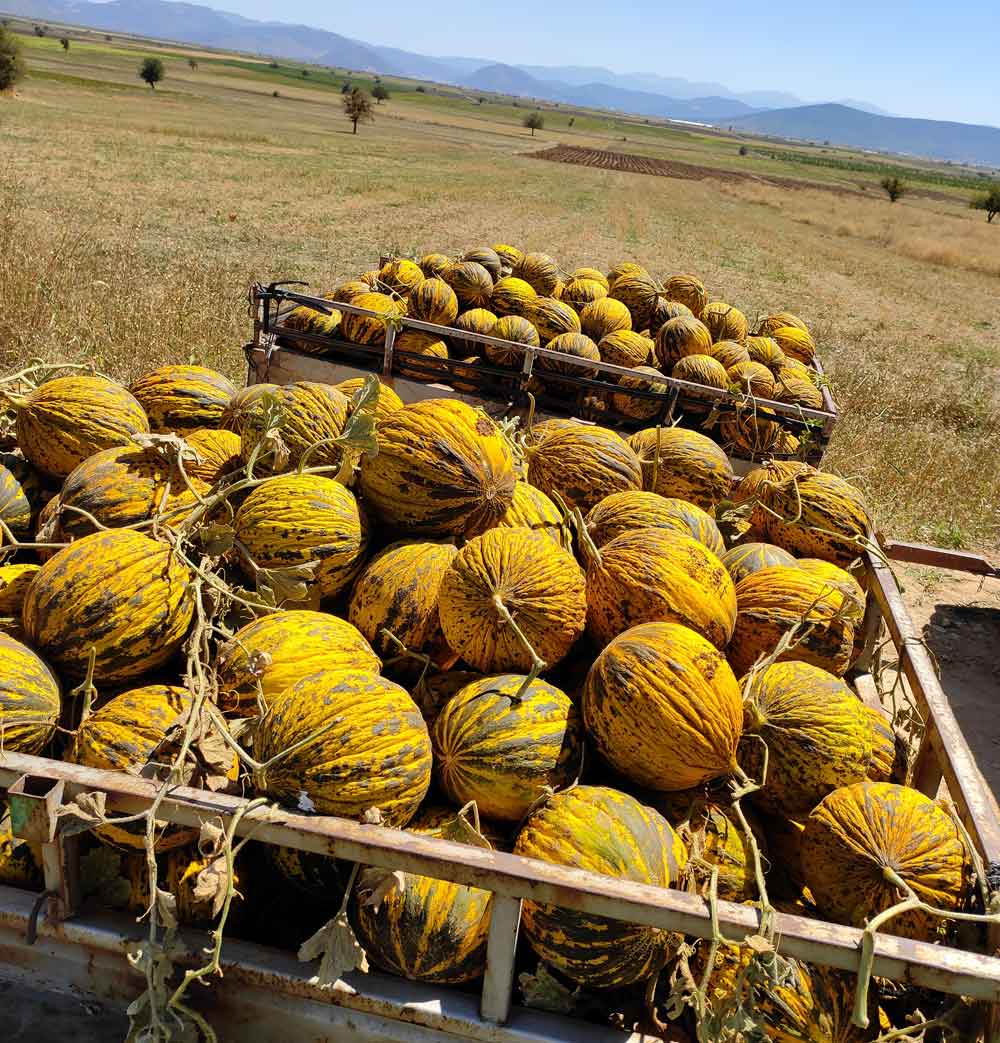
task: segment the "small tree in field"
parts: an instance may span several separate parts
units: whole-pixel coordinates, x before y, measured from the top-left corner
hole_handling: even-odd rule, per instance
[[[544,120],[542,116],[539,112],[533,112],[524,117],[523,126],[531,130],[531,135],[534,136],[536,129],[542,129],[544,126]]]
[[[379,105],[383,100],[387,100],[390,96],[390,95],[387,89],[381,81],[375,83],[372,92],[372,96],[376,101]]]
[[[24,73],[25,69],[21,54],[20,45],[16,38],[4,29],[0,28],[0,91],[11,87],[20,80]]]
[[[355,87],[349,94],[344,95],[343,100],[344,112],[353,125],[353,133],[356,134],[359,121],[369,122],[374,120],[370,98],[367,93]]]
[[[188,65],[192,71],[197,70],[198,66],[197,60],[193,58],[188,58]]]
[[[1000,185],[992,187],[988,192],[972,200],[969,206],[973,209],[985,211],[988,223],[992,223],[994,218],[1000,211]]]
[[[161,82],[165,74],[163,63],[159,58],[152,57],[148,57],[142,60],[139,70],[139,77],[143,80],[148,83],[151,89],[155,89],[156,83]]]
[[[47,32],[47,27],[42,26],[37,24],[33,26],[33,30],[36,36],[40,38],[45,37]]]
[[[888,196],[891,203],[894,203],[906,193],[908,186],[902,179],[897,176],[887,176],[881,180],[881,186],[885,191]]]
[[[64,51],[68,52],[70,48],[70,41],[67,37],[62,37],[59,42]]]

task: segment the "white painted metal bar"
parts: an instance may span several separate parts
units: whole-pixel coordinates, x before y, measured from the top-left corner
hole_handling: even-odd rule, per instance
[[[481,998],[480,1012],[483,1019],[503,1026],[508,1020],[513,992],[515,958],[521,915],[521,900],[494,894],[491,912],[491,921],[487,945],[487,961]]]

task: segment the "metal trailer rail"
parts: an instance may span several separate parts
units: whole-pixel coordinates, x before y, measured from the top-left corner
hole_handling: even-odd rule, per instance
[[[256,373],[270,365],[276,353],[302,356],[301,363],[354,365],[358,373],[378,372],[391,384],[400,376],[425,385],[446,385],[448,394],[454,394],[453,385],[468,389],[479,399],[522,410],[527,407],[529,386],[539,359],[557,362],[561,370],[547,378],[571,390],[566,398],[540,391],[535,396],[541,409],[554,415],[577,416],[586,411],[587,399],[598,399],[603,407],[591,417],[621,428],[636,430],[656,424],[692,423],[700,429],[706,416],[717,418],[770,410],[786,429],[809,437],[807,460],[819,464],[838,420],[837,408],[826,386],[821,387],[823,409],[814,409],[762,398],[753,398],[664,375],[654,378],[667,392],[619,387],[621,377],[635,374],[630,369],[603,362],[578,359],[570,355],[405,317],[387,324],[384,345],[358,345],[324,334],[297,330],[284,323],[292,307],[302,305],[328,315],[333,310],[378,318],[383,317],[371,310],[288,289],[287,284],[273,283],[267,287],[253,286],[250,300],[254,323],[254,342],[247,348],[248,360]],[[524,355],[520,371],[505,370],[482,362],[474,365],[458,360],[434,358],[397,350],[398,328],[425,332],[445,341],[458,339],[476,344],[500,346]],[[614,409],[611,396],[622,395],[657,408],[652,416],[642,421]],[[316,351],[298,351],[295,343],[313,345]],[[813,365],[822,378],[823,370],[818,358]]]
[[[478,1006],[467,995],[373,975],[351,975],[334,989],[321,990],[308,981],[309,970],[284,952],[233,940],[224,945],[225,978],[214,985],[206,1012],[211,1018],[214,1003],[223,1021],[251,1010],[264,1039],[288,1039],[288,1025],[302,1025],[336,1040],[489,1040],[501,1043],[635,1043],[641,1037],[568,1018],[523,1010],[511,1004],[521,902],[530,899],[707,939],[712,933],[710,909],[703,898],[516,856],[332,817],[310,816],[268,806],[245,814],[236,833],[310,852],[484,888],[494,893],[486,970]],[[882,617],[926,726],[914,785],[936,796],[942,779],[994,882],[1000,872],[1000,816],[938,681],[931,660],[906,612],[891,570],[877,554],[864,554],[869,582],[867,624],[871,633]],[[30,945],[32,895],[0,886],[0,951],[3,964],[42,974],[50,957],[73,984],[97,993],[110,981],[115,995],[130,994],[123,952],[137,925],[106,915],[74,917],[76,868],[72,842],[56,841],[43,850],[49,906],[36,951]],[[1000,1043],[1000,933],[992,932],[980,953],[879,934],[875,944],[875,975],[990,1004],[992,1020],[986,1043]],[[53,829],[52,815],[57,804],[84,792],[104,792],[109,810],[130,815],[148,808],[159,786],[154,781],[21,754],[0,753],[0,786],[12,789],[11,804],[41,832]],[[860,967],[861,930],[786,914],[776,915],[780,952],[803,961],[854,972]],[[228,824],[244,799],[178,786],[163,799],[157,817],[195,828],[207,819]],[[724,935],[736,940],[756,932],[759,913],[749,906],[720,901],[717,916]],[[874,689],[869,676],[856,684],[862,697]],[[198,959],[198,943],[191,942],[191,962]]]

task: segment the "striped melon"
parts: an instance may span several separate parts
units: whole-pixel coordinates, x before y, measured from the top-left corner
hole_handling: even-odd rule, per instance
[[[816,345],[809,332],[792,326],[775,329],[771,335],[787,357],[808,364],[814,361],[816,353]]]
[[[408,301],[408,313],[412,318],[426,322],[449,326],[454,322],[458,315],[459,305],[457,296],[452,288],[441,278],[426,278],[416,284],[410,293]]]
[[[664,528],[642,528],[628,531],[612,539],[590,555],[587,568],[587,630],[602,645],[637,624],[661,621],[680,623],[702,635],[718,648],[724,648],[732,635],[736,619],[736,595],[732,580],[719,559],[701,543],[686,534]]]
[[[237,716],[252,716],[258,713],[258,692],[266,705],[283,691],[303,678],[323,668],[379,673],[382,664],[358,629],[344,619],[322,612],[307,610],[275,611],[246,625],[219,648],[214,665],[220,692],[220,707]]]
[[[813,409],[824,409],[824,402],[822,392],[811,380],[785,376],[779,375],[775,384],[773,397],[777,400],[786,403]]]
[[[376,422],[380,423],[396,410],[403,408],[403,402],[395,391],[388,385],[380,381],[378,401],[375,407]],[[335,387],[348,398],[348,418],[353,414],[355,406],[354,397],[365,385],[367,377],[353,377],[340,382]]]
[[[426,278],[440,278],[441,272],[451,263],[451,259],[446,255],[439,253],[429,253],[420,258],[418,264]]]
[[[586,305],[581,311],[579,316],[581,331],[597,343],[611,334],[622,331],[631,331],[633,327],[632,316],[625,304],[609,296]]]
[[[594,506],[586,516],[586,530],[592,542],[599,548],[622,534],[637,529],[662,528],[681,533],[699,541],[717,556],[722,557],[725,549],[722,536],[713,518],[706,512],[692,503],[680,499],[663,497],[655,493],[636,490],[610,495]]]
[[[594,301],[607,297],[608,291],[607,285],[592,279],[582,278],[569,280],[559,299],[578,312],[586,305]]]
[[[865,592],[857,579],[846,570],[827,561],[815,558],[801,558],[796,561],[798,567],[825,581],[836,588],[844,595],[845,601],[844,612],[859,627],[863,619],[865,604]]]
[[[395,342],[397,372],[401,376],[424,382],[435,379],[440,372],[433,360],[449,358],[448,347],[444,340],[431,333],[408,329],[398,335]],[[416,357],[407,359],[407,355]]]
[[[508,244],[499,243],[493,244],[492,248],[499,257],[504,268],[512,270],[522,262],[524,255],[523,251],[515,247]]]
[[[502,279],[496,284],[490,303],[493,310],[498,316],[515,315],[525,316],[532,302],[537,296],[535,289],[525,280],[511,276]]]
[[[734,583],[738,583],[747,576],[763,569],[775,566],[794,567],[797,560],[786,551],[771,544],[759,542],[750,542],[736,545],[721,555],[721,560],[729,571]]]
[[[738,505],[749,504],[753,507],[761,501],[766,490],[793,477],[806,474],[811,470],[810,465],[800,461],[768,460],[767,462],[749,471],[734,487],[731,499]],[[763,524],[760,515],[764,512],[758,512],[758,516],[751,519],[756,530],[762,530]]]
[[[455,291],[462,308],[486,308],[490,303],[494,285],[493,280],[488,270],[480,263],[469,261],[462,261],[453,263],[443,270],[440,277]]]
[[[193,848],[173,848],[162,854],[158,868],[158,886],[174,896],[177,920],[181,925],[209,929],[217,918],[212,897],[201,896],[196,890],[199,876],[210,865],[210,861]],[[138,918],[144,916],[149,908],[149,872],[145,854],[130,854],[125,857],[123,875],[129,882],[131,888],[125,908]],[[234,856],[233,884],[234,892],[225,927],[236,927],[243,919],[245,912],[245,896],[252,893],[246,867],[248,859],[237,852]]]
[[[550,256],[539,252],[531,252],[523,255],[522,260],[513,268],[513,276],[530,284],[537,294],[543,296],[551,295],[559,281],[557,264]]]
[[[712,344],[709,354],[728,371],[738,365],[747,363],[751,361],[748,350],[744,345],[732,340],[724,340]]]
[[[751,361],[738,363],[726,371],[731,384],[735,386],[741,394],[770,399],[774,397],[774,382],[770,371],[762,364]]]
[[[585,267],[580,267],[573,270],[569,276],[569,281],[580,280],[586,280],[595,281],[606,290],[609,288],[609,282],[607,276],[599,270],[595,268]]]
[[[33,842],[30,843],[14,836],[9,813],[6,807],[6,800],[0,796],[0,884],[29,891],[42,892],[45,888],[41,846]]]
[[[66,754],[67,760],[86,767],[119,772],[137,772],[148,764],[171,765],[177,755],[178,745],[167,741],[167,732],[183,723],[193,707],[191,696],[185,688],[156,684],[123,692],[104,704],[81,723]],[[144,845],[145,821],[138,821],[119,826],[110,823],[96,828],[95,834],[105,842],[126,850],[142,849]],[[158,821],[156,847],[157,854],[190,843],[198,837],[198,829]]]
[[[445,672],[428,672],[420,683],[413,688],[413,696],[418,705],[425,720],[430,728],[443,707],[460,689],[484,676],[474,671],[459,669],[452,669]]]
[[[863,495],[857,488],[838,476],[805,467],[791,475],[761,484],[758,492],[761,502],[751,519],[767,536],[770,541],[796,555],[819,558],[844,567],[860,556],[872,529],[872,521]]]
[[[787,357],[775,377],[780,380],[801,379],[817,384],[820,375],[816,370],[797,360]]]
[[[647,398],[634,396],[624,393],[614,393],[611,397],[611,406],[617,412],[634,420],[649,421],[664,411],[665,402],[664,398]],[[664,397],[669,389],[667,384],[660,379],[664,375],[658,370],[649,366],[638,366],[633,368],[632,375],[621,376],[619,386],[626,391],[636,391],[649,392]]]
[[[583,691],[583,712],[588,734],[603,756],[618,771],[640,785],[659,791],[688,789],[736,771],[736,755],[743,725],[743,706],[739,685],[724,657],[710,642],[685,626],[669,622],[651,622],[632,628],[611,641],[591,666]]]
[[[609,291],[610,297],[621,302],[628,308],[632,322],[632,328],[641,330],[649,327],[649,322],[659,294],[659,287],[648,273],[628,273],[615,280]]]
[[[337,466],[342,456],[341,447],[332,443],[342,432],[348,416],[348,400],[337,388],[328,384],[302,381],[279,387],[268,397],[260,397],[249,406],[242,425],[241,454],[245,462],[255,455],[257,473],[274,473],[295,467],[309,448],[315,446],[308,458],[308,466]],[[277,431],[282,444],[280,451],[267,444],[258,448],[266,432],[268,409],[272,403],[279,412]]]
[[[376,315],[364,315],[346,311],[341,322],[341,333],[345,340],[355,344],[377,346],[381,347],[385,343],[386,323],[391,322],[405,314],[405,305],[399,300],[378,292],[370,292],[356,297],[351,301],[352,305],[376,313]]]
[[[526,445],[528,464],[528,481],[551,496],[556,493],[570,506],[586,511],[611,493],[642,488],[642,472],[636,455],[622,437],[609,429],[570,421],[549,420],[532,426]]]
[[[808,818],[802,844],[802,862],[807,884],[824,916],[841,923],[860,928],[876,914],[900,902],[900,888],[885,874],[888,866],[923,901],[935,907],[951,910],[962,909],[967,891],[968,855],[954,820],[936,801],[909,787],[865,781],[840,788],[827,795]],[[883,932],[929,941],[935,937],[940,922],[919,910],[911,910],[883,925]]]
[[[539,334],[535,326],[526,318],[516,315],[507,315],[499,319],[488,335],[514,343],[537,347],[541,345]],[[485,357],[493,364],[505,368],[520,368],[524,361],[524,352],[516,348],[491,344],[484,344]]]
[[[649,318],[648,329],[654,333],[658,331],[667,321],[679,317],[694,317],[693,312],[684,304],[670,300],[661,294],[657,298]]]
[[[96,453],[81,464],[65,479],[59,499],[59,533],[65,538],[77,538],[96,530],[91,517],[104,528],[121,528],[135,525],[158,515],[165,524],[176,524],[183,520],[209,488],[208,484],[189,475],[190,485],[185,482],[178,467],[158,451],[135,446],[110,448]],[[85,510],[90,518],[78,513]]]
[[[2,620],[6,618],[19,625],[21,617],[24,598],[29,586],[40,569],[39,565],[28,563],[0,565],[0,629],[4,629]]]
[[[28,463],[11,453],[2,453],[0,457],[0,519],[17,539],[30,535],[34,513],[33,494],[37,489],[38,484]],[[0,539],[0,544],[8,541]]]
[[[581,329],[580,320],[576,312],[569,305],[550,297],[539,296],[529,302],[525,315],[537,330],[541,341],[546,344],[554,338],[564,333],[579,333]]]
[[[512,503],[497,525],[509,528],[528,528],[547,535],[554,540],[562,547],[569,550],[571,541],[563,515],[549,497],[540,489],[520,479],[516,483]]]
[[[814,665],[838,676],[845,674],[851,660],[855,627],[844,611],[844,595],[826,581],[796,567],[775,566],[755,572],[741,580],[736,587],[738,614],[735,630],[728,651],[730,660],[738,674],[746,673],[760,657],[773,653],[780,639],[793,627],[800,627],[798,642],[781,654],[780,661],[800,661]]]
[[[744,697],[744,735],[760,737],[769,751],[767,774],[764,788],[753,795],[753,801],[768,813],[802,820],[831,790],[865,779],[873,753],[871,724],[864,705],[841,679],[805,662],[777,662],[753,677]],[[763,748],[759,740],[746,741],[743,768],[753,777],[760,778],[763,770]]]
[[[746,317],[740,310],[724,302],[718,301],[711,301],[704,306],[701,313],[701,319],[711,332],[713,341],[717,342],[727,340],[731,340],[744,343],[748,335],[748,325]]]
[[[210,487],[216,484],[220,479],[236,470],[242,465],[241,450],[241,439],[234,432],[218,429],[199,429],[185,435],[185,440],[197,458],[184,460],[185,471],[195,484],[200,482]]]
[[[325,476],[293,473],[270,479],[255,488],[239,508],[234,521],[236,537],[241,545],[241,566],[249,579],[256,579],[260,569],[280,569],[317,562],[315,575],[310,584],[321,598],[333,597],[351,582],[364,563],[368,538],[367,518],[351,491],[341,484]]]
[[[290,329],[320,335],[326,338],[338,338],[343,315],[340,309],[332,309],[328,312],[306,306],[299,306],[283,317],[281,321],[286,330]],[[291,335],[284,333],[281,338],[303,353],[323,355],[327,352],[328,344],[324,342],[318,342],[310,338]]]
[[[63,479],[86,458],[103,449],[132,444],[132,435],[149,432],[149,421],[139,402],[123,387],[105,378],[96,376],[69,376],[52,379],[24,396],[5,395],[16,410],[16,435],[18,447],[32,465],[53,478]]]
[[[583,766],[583,730],[577,707],[561,690],[538,678],[522,691],[526,677],[517,673],[484,677],[460,689],[440,710],[431,733],[435,762],[435,781],[447,798],[460,805],[474,800],[481,814],[490,820],[518,823],[549,787],[558,791],[576,780]]]
[[[278,385],[267,383],[249,385],[238,390],[224,411],[220,423],[220,428],[242,435],[243,428],[258,407],[259,400],[268,394],[273,395],[278,389]]]
[[[494,525],[505,514],[513,498],[515,475],[511,448],[493,421],[485,414],[458,400],[429,399],[404,407],[379,425],[379,454],[362,460],[361,485],[365,500],[385,523],[406,532],[434,535],[473,535]]]
[[[488,271],[494,283],[501,277],[503,262],[500,256],[492,247],[484,246],[472,249],[461,256],[463,261],[479,263]]]
[[[550,374],[566,374],[581,378],[594,379],[598,374],[597,370],[574,362],[600,361],[600,356],[597,346],[591,339],[580,333],[564,333],[554,337],[545,344],[547,350],[557,352],[567,360],[540,357],[536,360],[535,371],[547,389],[553,389],[563,393],[573,393],[579,385],[569,381],[564,381],[548,376]]]
[[[795,327],[808,333],[808,326],[803,320],[792,313],[783,311],[766,316],[760,320],[755,331],[756,335],[772,336],[776,330],[788,327]]]
[[[517,838],[514,854],[663,888],[676,886],[687,859],[684,847],[661,815],[625,794],[606,787],[579,786],[551,797],[547,803],[531,815]],[[606,988],[642,982],[658,971],[670,955],[673,940],[667,931],[603,917],[581,911],[527,901],[523,904],[523,928],[530,944],[541,959],[567,977],[589,988]]]
[[[329,297],[331,301],[339,303],[354,303],[357,297],[371,292],[372,288],[371,283],[359,279],[348,281],[338,286],[336,289]]]
[[[0,632],[0,735],[3,750],[36,755],[42,751],[54,733],[60,715],[61,703],[60,685],[54,673],[34,651],[5,633]]]
[[[642,274],[646,273],[646,269],[637,263],[625,261],[617,263],[610,268],[607,273],[607,279],[610,287],[613,283],[625,275],[634,274]]]
[[[751,360],[767,367],[775,377],[787,363],[787,359],[776,341],[771,337],[749,336],[746,342],[746,349]]]
[[[199,428],[218,427],[224,411],[237,389],[225,376],[209,368],[192,365],[166,365],[142,376],[130,385],[129,390],[143,408],[149,420],[151,431],[184,434]]]
[[[397,258],[389,261],[378,272],[379,281],[393,293],[405,298],[425,277],[419,265],[412,261],[404,258]]]
[[[438,601],[442,578],[458,551],[451,542],[403,541],[392,544],[376,555],[360,574],[354,584],[348,608],[348,619],[383,657],[399,655],[399,647],[381,633],[386,629],[411,652],[428,655],[446,665],[453,656],[445,643],[439,624]],[[411,669],[415,664],[411,661],[407,664]]]
[[[94,678],[98,683],[125,682],[165,665],[184,641],[193,612],[190,571],[169,546],[134,531],[121,529],[87,535],[56,554],[43,565],[25,595],[22,623],[29,640],[66,677],[81,679],[86,673],[90,647],[96,651]]]
[[[668,278],[664,284],[663,294],[670,300],[676,301],[686,306],[696,317],[701,315],[708,301],[708,296],[705,286],[697,277],[687,274],[678,274]]]
[[[337,907],[344,898],[350,877],[352,864],[335,858],[272,844],[262,844],[265,872],[272,876],[279,875],[281,884],[287,882],[297,893],[294,897],[304,896]]]
[[[368,903],[362,876],[351,908],[352,920],[360,942],[371,961],[384,970],[410,980],[438,984],[461,984],[481,977],[485,969],[487,944],[492,913],[492,895],[490,891],[406,873],[401,891],[391,890],[377,906]],[[408,827],[408,832],[458,843],[474,842],[478,846],[491,847],[489,840],[477,834],[474,826],[453,811],[444,823],[433,813],[420,812]]]
[[[497,315],[488,309],[476,308],[462,313],[454,323],[454,328],[459,331],[488,336],[492,335],[498,320]],[[483,343],[464,338],[457,334],[453,334],[449,339],[457,357],[470,353],[477,353],[483,350]]]
[[[882,782],[904,783],[907,777],[909,756],[907,743],[904,738],[896,733],[889,719],[882,710],[865,706],[865,713],[869,724],[872,743],[872,758],[868,767],[868,777],[871,781]]]
[[[655,342],[656,355],[659,365],[665,369],[670,369],[684,356],[709,354],[712,346],[712,336],[707,327],[699,320],[693,317],[680,316],[669,320],[662,325],[656,333]]]
[[[674,378],[704,385],[722,390],[727,390],[729,386],[729,380],[727,372],[721,363],[709,355],[699,353],[682,357],[674,365],[670,373]]]
[[[533,666],[533,659],[507,618],[508,613],[539,657],[550,667],[563,660],[584,629],[586,614],[585,578],[574,558],[545,534],[526,529],[499,527],[469,541],[453,559],[440,585],[439,608],[441,626],[447,643],[468,665],[482,672],[527,671]]]
[[[263,762],[302,743],[297,750],[255,777],[257,789],[273,799],[296,807],[305,793],[318,813],[358,819],[369,808],[378,808],[386,825],[403,826],[410,820],[428,790],[431,773],[431,746],[425,723],[416,704],[403,688],[370,672],[325,668],[298,681],[272,701],[255,732],[255,756]]]
[[[797,438],[783,427],[772,410],[754,404],[725,415],[718,427],[718,438],[725,450],[732,455],[752,459],[773,455],[792,455],[798,451],[800,443]]]
[[[629,329],[616,331],[603,337],[598,344],[601,360],[609,364],[630,368],[645,364],[653,359],[655,346],[652,340]]]
[[[635,433],[628,442],[640,461],[644,488],[664,496],[683,499],[710,511],[730,495],[735,477],[727,456],[715,442],[700,433],[680,428],[651,428]]]
[[[450,367],[454,371],[449,374],[450,385],[456,391],[466,394],[476,394],[480,386],[480,375],[477,371],[483,366],[483,359],[478,356],[471,356],[458,360],[459,365]]]

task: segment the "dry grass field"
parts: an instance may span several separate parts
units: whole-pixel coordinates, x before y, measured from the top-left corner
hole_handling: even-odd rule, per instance
[[[828,458],[830,466],[867,486],[886,532],[959,546],[996,547],[1000,542],[1000,230],[966,207],[972,188],[936,183],[924,169],[910,196],[891,206],[880,193],[875,173],[797,162],[795,152],[738,154],[738,139],[593,115],[549,111],[534,140],[520,125],[523,107],[390,82],[393,97],[352,137],[336,89],[344,77],[204,54],[192,70],[186,52],[164,53],[168,77],[154,93],[135,77],[139,58],[156,48],[98,35],[63,52],[55,38],[24,40],[31,73],[13,97],[0,97],[0,366],[7,370],[30,356],[91,360],[124,379],[164,361],[199,361],[242,376],[240,346],[250,334],[245,292],[253,280],[301,278],[322,289],[372,266],[381,252],[455,252],[500,240],[552,253],[568,267],[636,259],[658,274],[699,273],[714,294],[754,315],[787,307],[813,326],[844,416]],[[527,152],[570,143],[802,181],[801,189],[716,177],[685,180],[534,161]]]

